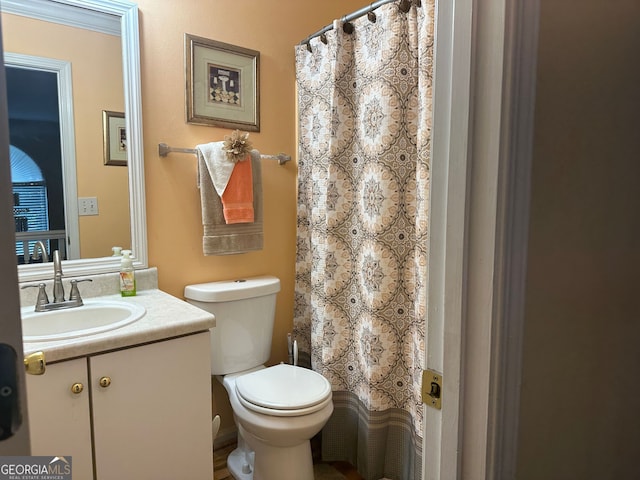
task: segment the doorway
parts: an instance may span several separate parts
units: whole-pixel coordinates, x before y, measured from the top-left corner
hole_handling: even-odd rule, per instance
[[[59,107],[57,74],[53,72],[8,66],[6,70],[10,137],[10,152],[14,206],[13,210],[16,229],[16,253],[18,265],[42,260],[42,256],[35,258],[30,255],[37,241],[42,241],[49,254],[55,249],[65,252],[65,221]]]
[[[58,249],[65,259],[78,259],[80,254],[77,197],[76,163],[71,70],[70,62],[40,57],[5,52],[5,65],[7,73],[7,86],[10,135],[11,145],[20,150],[30,158],[41,172],[46,192],[46,213],[48,224],[45,230],[41,221],[26,225],[27,231],[21,230],[26,226],[23,219],[17,220],[16,241],[16,264],[30,263],[30,253],[35,242],[42,241],[49,253]],[[16,192],[14,187],[14,193],[23,193],[14,198],[14,217],[24,217],[25,207],[19,203],[28,199],[25,192]],[[18,177],[12,181],[21,182]]]

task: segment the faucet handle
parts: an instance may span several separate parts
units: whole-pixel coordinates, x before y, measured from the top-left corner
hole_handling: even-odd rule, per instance
[[[74,279],[70,281],[71,286],[71,290],[70,294],[69,301],[75,301],[79,304],[77,305],[81,305],[83,304],[77,284],[81,282],[92,282],[92,279],[84,279],[78,280]]]
[[[49,304],[49,300],[46,291],[46,287],[45,283],[41,283],[37,284],[28,284],[21,287],[21,289],[30,288],[37,288],[39,289],[35,307],[35,311],[43,311],[45,305]]]

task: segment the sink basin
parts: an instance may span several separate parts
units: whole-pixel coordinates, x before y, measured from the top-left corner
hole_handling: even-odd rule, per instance
[[[32,307],[26,307],[21,309],[23,336],[24,342],[37,342],[61,340],[95,334],[117,329],[136,321],[146,314],[145,308],[134,303],[114,301],[98,301],[86,300],[83,306],[60,310],[56,310],[45,312],[34,312]]]

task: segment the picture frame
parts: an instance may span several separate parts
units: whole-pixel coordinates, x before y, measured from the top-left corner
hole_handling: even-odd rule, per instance
[[[260,102],[259,87],[260,53],[257,51],[185,33],[186,101],[186,122],[190,124],[204,125],[255,132],[260,132]]]
[[[102,110],[103,130],[103,143],[104,165],[127,166],[127,142],[125,120],[125,116],[123,112],[117,112]]]

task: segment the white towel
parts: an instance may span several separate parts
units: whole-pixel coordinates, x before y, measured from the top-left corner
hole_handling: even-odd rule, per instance
[[[229,160],[223,148],[224,141],[213,142],[196,146],[196,149],[206,165],[212,180],[213,186],[220,197],[222,197],[234,168],[236,164]]]

